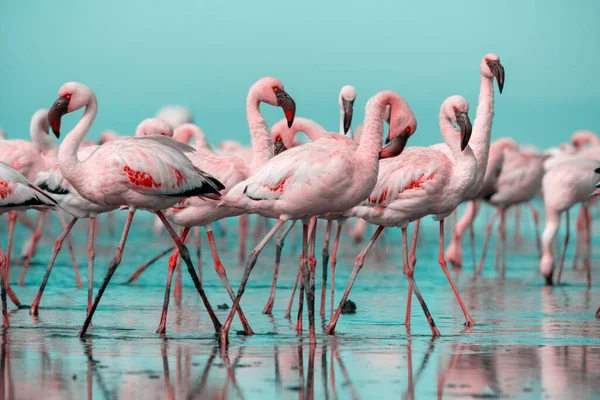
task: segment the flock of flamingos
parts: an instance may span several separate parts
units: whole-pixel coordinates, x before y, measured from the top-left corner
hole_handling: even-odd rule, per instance
[[[543,196],[546,222],[542,237],[537,236],[540,272],[548,285],[559,282],[568,242],[569,208],[580,202],[576,256],[583,259],[590,285],[591,219],[590,207],[600,190],[600,139],[588,131],[575,132],[570,143],[544,151],[518,144],[508,137],[490,141],[494,111],[494,79],[501,94],[506,76],[498,55],[488,53],[480,63],[480,91],[474,123],[469,118],[469,103],[458,94],[443,100],[438,118],[443,142],[429,147],[405,146],[417,129],[417,120],[408,103],[394,91],[380,91],[367,100],[364,123],[352,130],[352,119],[356,90],[348,85],[339,94],[340,132],[328,132],[315,122],[295,115],[296,105],[280,80],[268,77],[257,80],[247,94],[246,109],[252,149],[228,140],[217,150],[212,148],[185,109],[171,108],[140,124],[133,138],[104,133],[99,144],[84,140],[98,112],[98,102],[93,91],[82,83],[68,82],[59,89],[58,98],[49,110],[38,110],[31,119],[31,141],[2,139],[0,147],[0,212],[9,214],[9,240],[6,256],[0,247],[3,325],[9,327],[6,294],[17,307],[20,303],[8,280],[15,222],[28,220],[23,211],[32,208],[41,212],[27,247],[22,279],[39,240],[44,216],[50,210],[57,210],[65,229],[56,240],[45,277],[29,311],[35,315],[57,254],[78,219],[89,218],[88,268],[89,272],[87,316],[78,336],[84,337],[109,281],[119,265],[135,212],[140,209],[155,213],[175,244],[169,263],[165,297],[158,333],[165,334],[172,278],[181,257],[206,308],[221,343],[227,343],[231,323],[237,313],[246,334],[254,333],[239,304],[260,252],[279,231],[277,253],[271,295],[263,313],[271,313],[283,240],[298,219],[302,222],[302,246],[296,282],[300,294],[298,328],[301,332],[303,301],[308,313],[310,342],[315,344],[315,241],[318,219],[326,220],[320,314],[325,312],[330,237],[334,241],[331,256],[330,321],[325,331],[331,335],[367,255],[385,228],[402,228],[402,271],[408,281],[408,310],[414,292],[435,336],[440,334],[414,277],[419,219],[431,215],[439,224],[439,262],[463,311],[467,327],[474,324],[447,267],[446,260],[459,268],[462,264],[461,240],[467,229],[474,244],[473,223],[483,200],[497,209],[487,228],[484,254],[495,219],[499,219],[497,263],[505,271],[506,210],[521,203],[531,210],[537,229],[538,215],[530,201],[537,196]],[[241,242],[245,242],[249,213],[277,221],[249,254],[239,288],[235,293],[220,260],[211,225],[225,218],[239,217]],[[223,324],[215,314],[185,244],[192,227],[196,236],[200,226],[205,228],[212,251],[214,266],[233,303]],[[334,277],[337,249],[344,222],[351,217],[358,218],[359,229],[368,223],[378,227],[355,261],[351,278],[334,312]],[[92,282],[94,258],[95,218],[117,209],[129,209],[119,246],[94,299]],[[60,137],[62,116],[84,108],[83,116],[58,147],[48,131]],[[465,215],[455,224],[451,242],[446,250],[444,243],[444,221],[464,202],[468,202]],[[269,129],[258,107],[263,103],[283,109],[285,117]],[[562,251],[557,254],[554,243],[562,212],[566,213],[567,233]],[[414,222],[415,230],[409,250],[407,226]],[[312,140],[304,144],[294,139],[300,131]],[[474,272],[481,273],[484,255],[477,269],[473,252]],[[132,281],[143,272],[144,266],[131,277]],[[68,224],[61,211],[73,217]],[[240,257],[244,257],[244,243],[240,244]],[[384,137],[384,121],[390,127]]]

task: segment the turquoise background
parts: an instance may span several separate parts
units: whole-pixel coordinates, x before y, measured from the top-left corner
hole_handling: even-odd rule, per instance
[[[103,129],[113,129],[122,134],[132,134],[138,122],[154,114],[159,107],[173,102],[188,105],[213,144],[228,138],[249,142],[244,106],[248,87],[259,77],[268,75],[280,78],[297,103],[297,115],[311,118],[332,130],[338,130],[338,90],[345,84],[355,85],[358,95],[354,125],[363,119],[365,101],[378,90],[393,89],[407,98],[417,116],[419,128],[411,144],[428,144],[441,141],[436,121],[440,104],[448,95],[461,94],[471,102],[473,118],[479,87],[479,62],[486,52],[498,53],[506,69],[505,93],[497,98],[493,136],[514,136],[519,142],[548,147],[568,138],[574,130],[584,128],[600,131],[600,86],[597,80],[600,62],[599,1],[587,0],[568,2],[555,0],[503,1],[321,1],[200,1],[116,0],[90,1],[29,1],[4,0],[0,2],[0,124],[12,138],[27,137],[30,117],[37,108],[50,107],[61,84],[75,79],[89,85],[98,95],[100,110],[90,137],[96,138]],[[270,124],[284,116],[281,110],[263,106]],[[77,117],[65,118],[66,130],[76,122]]]

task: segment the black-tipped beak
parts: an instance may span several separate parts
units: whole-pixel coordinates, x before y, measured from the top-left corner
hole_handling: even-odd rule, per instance
[[[468,144],[471,136],[472,130],[472,125],[467,113],[464,113],[457,110],[456,115],[456,122],[460,129],[461,151],[464,151]]]
[[[287,122],[289,129],[292,125],[294,120],[296,110],[296,106],[294,101],[291,96],[289,96],[283,89],[279,89],[276,94],[277,100],[277,105],[283,109]]]
[[[410,136],[407,132],[402,132],[400,136],[397,137],[390,141],[388,137],[389,144],[383,148],[380,152],[379,158],[382,159],[386,158],[395,157],[401,154],[405,148],[408,140]]]
[[[53,132],[58,139],[60,136],[61,119],[63,115],[67,113],[70,100],[70,98],[66,97],[59,97],[50,109],[48,113],[48,121]]]
[[[283,140],[279,137],[278,137],[274,144],[274,155],[277,155],[281,153],[287,149],[283,142]]]
[[[600,167],[598,168],[596,168],[594,172],[600,174]]]
[[[348,100],[342,99],[342,104],[344,112],[344,124],[343,128],[344,130],[344,134],[347,134],[351,126],[352,119],[353,113],[353,106],[354,100]]]
[[[505,72],[504,68],[500,62],[499,60],[488,60],[487,62],[488,66],[494,75],[497,81],[499,89],[499,92],[502,93],[505,79]]]

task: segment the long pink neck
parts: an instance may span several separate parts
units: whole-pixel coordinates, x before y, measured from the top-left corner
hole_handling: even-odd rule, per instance
[[[441,134],[446,144],[450,149],[455,159],[459,156],[461,152],[460,143],[460,138],[459,133],[452,123],[450,119],[446,113],[443,108],[440,112],[439,118],[439,122]]]
[[[384,126],[384,117],[385,109],[388,104],[393,106],[393,102],[392,92],[382,92],[373,97],[367,107],[365,113],[365,117],[358,146],[356,152],[356,157],[361,159],[365,166],[373,168],[376,171],[378,171],[379,161],[379,153],[382,148],[382,141]]]
[[[469,144],[476,158],[478,171],[476,181],[473,188],[475,192],[479,191],[483,183],[488,162],[489,154],[492,125],[494,114],[494,95],[493,78],[489,78],[482,75],[481,80],[480,91],[477,109],[472,131],[472,136]]]
[[[312,120],[306,118],[296,117],[291,128],[288,128],[292,131],[294,136],[299,132],[303,132],[313,141],[328,137],[331,134],[325,130],[322,126]]]
[[[258,93],[254,90],[250,90],[247,99],[246,110],[248,123],[251,136],[251,143],[253,155],[250,167],[251,171],[254,171],[268,160],[273,157],[273,142],[268,130],[266,122],[259,109],[260,102],[258,98]]]
[[[80,120],[74,128],[66,136],[59,148],[58,157],[58,161],[60,169],[64,177],[77,189],[77,183],[82,181],[86,175],[82,172],[83,164],[78,158],[77,154],[80,144],[92,125],[97,113],[97,101],[93,92],[89,97],[85,110]]]

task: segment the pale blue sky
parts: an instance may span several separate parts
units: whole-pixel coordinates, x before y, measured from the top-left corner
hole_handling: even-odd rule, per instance
[[[137,123],[168,102],[188,105],[213,144],[228,137],[249,142],[244,110],[246,92],[255,79],[268,75],[280,78],[297,103],[297,115],[311,118],[334,131],[338,126],[337,94],[344,83],[356,86],[358,94],[355,124],[362,120],[366,100],[377,91],[391,88],[406,97],[417,116],[419,128],[411,144],[428,144],[441,141],[436,120],[441,102],[450,95],[461,94],[470,101],[474,118],[479,86],[479,62],[486,52],[498,53],[506,69],[505,93],[497,97],[493,137],[512,136],[523,143],[551,146],[581,127],[600,131],[600,85],[597,80],[600,61],[600,27],[596,21],[600,11],[600,2],[592,0],[570,2],[554,0],[494,1],[327,1],[205,1],[111,0],[95,1],[0,1],[0,124],[11,137],[27,137],[30,116],[38,108],[51,106],[62,83],[75,79],[92,87],[99,99],[99,114],[90,136],[96,138],[101,130],[111,128],[123,134],[132,134]],[[262,106],[271,123],[283,117],[282,111]],[[72,126],[76,118],[68,118],[64,130]]]

